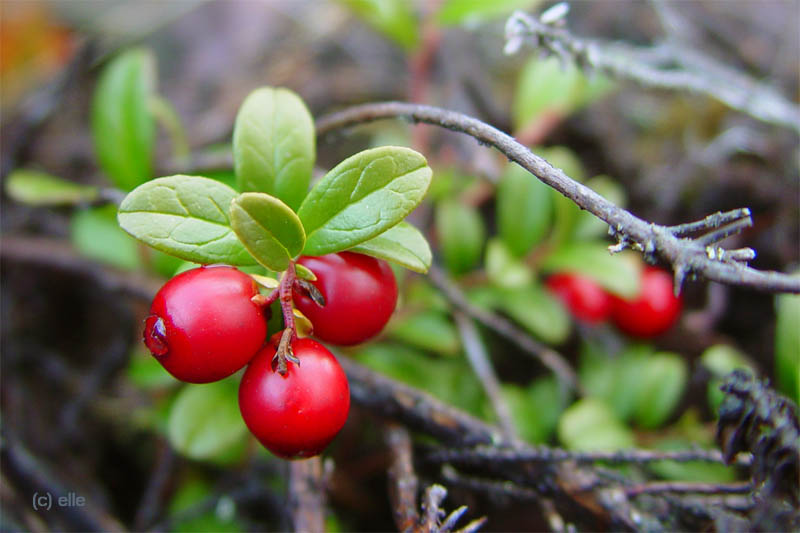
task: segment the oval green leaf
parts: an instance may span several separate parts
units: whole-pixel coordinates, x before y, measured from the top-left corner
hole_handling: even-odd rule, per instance
[[[456,25],[460,24],[473,25],[480,22],[509,15],[516,9],[531,11],[537,7],[541,0],[496,0],[492,1],[480,0],[446,0],[443,4],[437,15],[438,22],[444,25]]]
[[[236,380],[227,379],[210,384],[186,386],[178,394],[169,414],[167,435],[171,445],[182,454],[193,459],[203,460],[214,459],[227,451],[236,444],[246,438],[247,430],[239,412]]]
[[[426,273],[430,267],[432,260],[432,252],[426,239],[415,227],[406,222],[402,222],[377,236],[354,247],[349,250],[393,262],[410,270],[421,273]]]
[[[6,179],[5,190],[9,197],[20,203],[37,206],[68,206],[91,202],[97,199],[99,192],[97,187],[78,184],[46,173],[32,170],[19,169],[12,172]]]
[[[637,377],[640,382],[639,393],[634,414],[634,419],[640,426],[650,429],[656,428],[667,420],[679,403],[688,381],[688,371],[686,363],[681,357],[675,354],[663,352],[658,353],[647,359],[646,363]]]
[[[441,202],[437,207],[435,215],[435,226],[444,262],[448,270],[454,275],[463,274],[473,269],[479,263],[486,235],[486,230],[481,216],[473,207],[462,204],[452,199]]]
[[[390,146],[366,150],[348,158],[331,170],[308,194],[297,212],[306,231],[307,240],[303,253],[307,255],[322,255],[348,249],[372,238],[399,223],[420,203],[430,184],[432,172],[423,156],[417,152],[407,148]]]
[[[264,87],[251,92],[240,108],[236,118],[233,135],[233,146],[235,169],[239,189],[244,192],[263,192],[278,198],[293,209],[297,209],[307,193],[315,159],[315,136],[312,116],[301,98],[289,89]]]
[[[91,126],[95,150],[102,169],[117,186],[127,191],[152,178],[152,164],[155,136],[155,125],[149,107],[156,83],[156,71],[155,58],[149,51],[142,49],[132,49],[115,57],[103,70],[94,93],[91,110]]]
[[[775,334],[775,354],[776,376],[778,384],[781,390],[796,402],[800,403],[800,327],[800,296],[796,295],[785,294],[776,297],[776,310],[777,318]]]
[[[549,344],[558,344],[564,341],[569,333],[570,327],[570,318],[562,304],[548,292],[538,285],[530,285],[525,287],[510,289],[498,289],[499,298],[495,301],[495,305],[538,338]]]
[[[153,180],[138,187],[126,196],[119,208],[118,221],[121,227],[136,238],[161,251],[188,261],[201,264],[224,263],[235,265],[251,265],[256,263],[231,229],[228,214],[228,207],[237,194],[233,189],[217,181],[197,176],[176,175]]]
[[[559,419],[557,431],[559,439],[568,449],[586,451],[613,451],[633,447],[635,442],[633,432],[616,418],[613,411],[602,400],[595,398],[583,398],[568,408]]]
[[[552,212],[552,198],[549,187],[518,165],[514,163],[507,168],[500,181],[497,192],[497,223],[500,236],[508,248],[515,256],[520,257],[528,253],[534,245],[542,239],[550,227]]]
[[[545,257],[540,265],[543,272],[569,272],[583,275],[593,280],[612,293],[627,298],[634,298],[639,293],[639,270],[641,266],[638,262],[630,261],[619,255],[612,255],[604,242],[574,242],[561,247]]]
[[[267,268],[276,272],[286,269],[290,260],[302,251],[306,239],[302,224],[294,211],[279,199],[264,193],[242,193],[230,203],[230,214],[232,227],[242,243],[256,260]]]
[[[92,259],[126,270],[137,270],[143,266],[142,256],[140,252],[140,245],[120,228],[116,220],[116,208],[112,205],[106,205],[75,212],[70,221],[70,236],[73,246],[83,255]]]
[[[395,318],[390,323],[388,331],[391,337],[404,342],[415,347],[447,355],[457,354],[461,344],[455,327],[446,313],[431,309],[426,309],[408,315]]]
[[[527,265],[512,255],[505,244],[497,238],[493,238],[488,241],[487,246],[485,264],[485,269],[490,282],[499,287],[509,288],[520,287],[528,285],[533,281],[533,273]]]
[[[410,50],[416,45],[419,39],[419,24],[413,12],[413,4],[405,0],[342,0],[353,12],[368,24],[405,49]]]

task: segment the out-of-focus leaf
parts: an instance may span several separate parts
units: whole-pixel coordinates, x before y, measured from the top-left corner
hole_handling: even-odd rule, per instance
[[[569,315],[561,303],[551,294],[540,286],[531,284],[525,287],[520,287],[512,289],[503,289],[499,291],[500,297],[494,304],[538,338],[549,344],[558,344],[564,341],[569,333],[570,325]]]
[[[141,49],[130,49],[113,58],[103,70],[94,93],[91,111],[91,126],[96,154],[103,170],[116,185],[124,190],[130,190],[152,178],[152,163],[155,135],[155,124],[149,107],[151,96],[155,93],[156,77],[155,57],[148,51]]]
[[[615,415],[611,408],[598,398],[583,398],[572,405],[563,413],[558,423],[558,436],[560,440],[568,449],[590,451],[611,451],[634,447],[634,435]]]
[[[724,398],[724,394],[719,388],[724,378],[734,370],[740,368],[745,368],[753,371],[752,367],[745,356],[735,348],[729,345],[723,344],[718,344],[710,347],[704,351],[701,357],[702,364],[711,372],[712,376],[709,380],[707,388],[707,396],[709,405],[713,412],[717,411]]]
[[[439,311],[426,309],[406,316],[394,318],[389,324],[388,331],[391,337],[416,347],[443,354],[451,355],[457,353],[460,347],[460,342],[455,327],[445,314]]]
[[[339,0],[369,25],[406,50],[414,48],[419,41],[419,25],[412,9],[414,4],[405,0]]]
[[[37,206],[67,206],[92,202],[98,197],[99,192],[97,187],[78,184],[43,172],[24,169],[16,169],[5,180],[5,190],[9,197],[20,203]]]
[[[529,267],[514,257],[509,251],[503,242],[498,239],[493,238],[488,241],[486,255],[485,267],[489,280],[497,286],[508,288],[520,287],[528,285],[533,281],[533,274]]]
[[[519,9],[529,11],[534,9],[541,4],[541,0],[495,0],[491,1],[483,0],[445,0],[437,15],[437,19],[439,23],[446,26],[463,24],[471,26],[487,20],[508,16],[515,10]]]
[[[190,458],[200,460],[218,459],[231,449],[241,445],[247,434],[247,429],[240,415],[238,404],[238,388],[236,379],[227,379],[209,384],[187,386],[182,388],[171,409],[168,424],[168,436],[170,443],[177,451]]]
[[[238,533],[246,530],[235,518],[235,503],[226,496],[222,497],[218,502],[216,507],[198,514],[189,511],[196,506],[201,506],[208,498],[212,497],[213,490],[207,483],[194,479],[190,479],[182,484],[170,503],[170,512],[173,522],[173,531],[180,533],[206,533],[212,531],[220,533]]]
[[[588,241],[565,244],[546,256],[540,266],[543,272],[557,273],[570,272],[583,275],[595,281],[608,291],[614,294],[627,298],[632,298],[638,295],[640,288],[640,279],[641,263],[637,261],[630,261],[618,254],[613,255],[609,252],[607,244],[597,241]]]
[[[515,128],[522,128],[545,112],[566,116],[605,94],[613,85],[608,79],[597,73],[588,78],[574,63],[563,64],[556,56],[543,59],[534,56],[523,68],[517,82],[512,111],[512,116]]]
[[[647,468],[663,479],[686,482],[707,483],[727,483],[735,481],[737,477],[735,468],[719,464],[703,462],[687,462],[659,461],[648,464]],[[674,438],[660,441],[656,448],[663,451],[677,451],[691,449],[697,447],[697,443],[686,439]]]
[[[432,172],[423,156],[411,149],[391,146],[365,150],[348,158],[332,169],[311,190],[298,210],[298,215],[305,229],[307,238],[303,254],[308,255],[322,255],[348,249],[375,237],[402,221],[421,201],[427,191],[431,181]]]
[[[598,350],[596,346],[585,344],[583,348],[579,370],[579,375],[582,383],[590,396],[603,399],[608,406],[612,408],[617,418],[623,421],[630,419],[638,407],[642,394],[643,382],[639,377],[644,373],[647,361],[653,354],[653,349],[646,345],[630,346],[622,354],[612,357]]]
[[[608,224],[587,211],[581,210],[577,217],[574,229],[574,238],[581,240],[585,240],[597,238],[604,238],[608,233]],[[610,177],[601,175],[593,177],[586,182],[587,186],[616,205],[624,208],[626,205],[626,196],[625,191],[620,185]]]
[[[127,372],[128,377],[136,386],[147,389],[167,387],[177,385],[176,381],[169,373],[165,372],[163,367],[150,353],[143,349],[137,349],[131,354]]]
[[[452,274],[457,275],[463,274],[473,269],[479,262],[486,235],[486,230],[480,214],[473,208],[453,200],[445,200],[436,207],[435,224],[441,251],[446,267]]]
[[[116,208],[110,205],[78,211],[73,215],[70,225],[70,235],[72,243],[79,252],[87,257],[121,268],[129,270],[135,270],[142,267],[142,260],[137,242],[122,230],[117,223],[116,216]]]
[[[679,355],[665,352],[659,352],[648,358],[639,377],[642,383],[634,417],[637,424],[645,428],[656,428],[667,420],[679,403],[687,385],[688,377],[688,371],[686,363]]]
[[[315,159],[315,139],[313,119],[302,99],[292,91],[282,88],[262,87],[251,92],[240,107],[236,119],[233,136],[234,164],[240,192],[262,192],[278,198],[295,211],[307,193]]]
[[[515,256],[520,257],[524,255],[545,236],[550,227],[552,215],[552,195],[550,188],[517,164],[509,164],[500,181],[497,192],[497,219],[498,231],[504,243]]]
[[[785,294],[776,296],[776,307],[777,319],[775,335],[775,354],[776,376],[780,390],[786,394],[796,402],[800,404],[800,296]]]
[[[557,425],[559,417],[566,407],[566,400],[556,380],[552,378],[543,378],[535,381],[526,387],[509,384],[503,384],[503,395],[510,408],[514,424],[521,437],[529,442],[537,444],[545,443],[549,440]]]

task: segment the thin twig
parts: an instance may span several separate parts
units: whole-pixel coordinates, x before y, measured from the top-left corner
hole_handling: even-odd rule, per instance
[[[686,482],[666,481],[664,482],[652,482],[635,485],[626,488],[626,493],[630,496],[636,496],[640,494],[668,493],[685,493],[708,494],[720,495],[721,494],[738,494],[747,493],[752,490],[752,485],[748,482],[735,483],[729,484]]]
[[[325,495],[322,479],[322,462],[318,456],[313,458],[289,462],[289,504],[294,531],[305,533],[324,533],[324,517]]]
[[[800,293],[800,279],[779,272],[759,271],[738,263],[721,262],[709,258],[704,245],[693,240],[677,238],[667,227],[650,223],[617,206],[584,185],[572,179],[508,135],[481,121],[463,114],[435,107],[396,102],[383,102],[356,106],[321,117],[317,122],[317,133],[320,137],[331,131],[388,118],[406,118],[416,122],[422,122],[469,135],[482,144],[491,145],[545,183],[608,224],[618,237],[636,245],[638,249],[659,254],[681,276],[676,276],[680,282],[686,273],[696,273],[709,280],[763,291]]]
[[[453,314],[462,342],[465,352],[474,372],[478,378],[498,418],[499,423],[508,440],[512,441],[518,438],[510,410],[503,396],[499,380],[496,375],[474,323],[462,312],[454,309]]]
[[[717,212],[707,216],[703,220],[667,227],[675,236],[682,236],[699,231],[718,228],[725,224],[752,216],[750,208],[740,208],[725,212]]]
[[[480,308],[469,302],[461,290],[447,276],[440,268],[433,265],[429,271],[430,279],[451,303],[456,308],[502,336],[513,342],[526,353],[533,356],[554,373],[560,381],[571,389],[583,394],[577,375],[566,360],[556,351],[536,341],[505,318]]]
[[[401,533],[409,532],[413,530],[419,519],[417,508],[417,502],[418,480],[413,468],[412,457],[412,443],[408,430],[402,426],[391,424],[384,429],[384,438],[389,448],[391,455],[391,463],[387,473],[389,481],[389,494],[392,505],[395,524]]]

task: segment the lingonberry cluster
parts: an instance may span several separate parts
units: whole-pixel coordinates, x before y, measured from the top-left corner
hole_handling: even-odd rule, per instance
[[[671,328],[679,317],[682,307],[682,299],[674,294],[672,278],[667,272],[658,268],[647,266],[642,270],[639,293],[631,299],[626,299],[610,294],[592,279],[573,273],[561,273],[551,276],[546,283],[548,289],[560,299],[575,318],[585,323],[596,324],[610,319],[619,330],[633,337],[648,338],[658,336]]]
[[[312,322],[314,335],[322,341],[342,345],[359,344],[377,335],[389,320],[397,301],[397,285],[392,271],[386,262],[361,254],[342,252],[318,257],[300,257],[297,262],[313,272],[317,279],[310,282],[295,278],[294,264],[284,273],[277,287],[268,295],[261,294],[253,277],[229,266],[204,266],[187,271],[172,278],[156,294],[145,322],[144,342],[163,367],[177,379],[190,383],[208,383],[228,377],[247,365],[239,390],[240,410],[245,424],[261,443],[278,457],[303,458],[319,454],[334,438],[346,422],[350,401],[348,383],[343,370],[331,352],[316,340],[297,337],[292,304]],[[266,340],[270,305],[280,300],[285,329]]]

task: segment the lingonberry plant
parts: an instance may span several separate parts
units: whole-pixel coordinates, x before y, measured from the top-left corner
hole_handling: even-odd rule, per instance
[[[397,285],[385,259],[422,273],[429,268],[432,254],[422,234],[403,220],[427,193],[432,173],[423,156],[408,148],[388,146],[363,151],[338,164],[309,191],[315,156],[313,119],[301,99],[289,90],[270,88],[256,89],[243,104],[237,116],[233,137],[234,161],[238,190],[204,176],[174,175],[141,183],[124,198],[118,210],[119,225],[134,237],[160,251],[200,265],[219,264],[254,267],[262,272],[247,275],[230,266],[202,267],[176,276],[158,293],[145,326],[144,341],[161,364],[177,378],[198,384],[224,378],[247,364],[262,346],[267,333],[264,310],[278,304],[283,317],[283,329],[274,343],[260,352],[246,373],[240,396],[243,417],[254,434],[279,456],[305,457],[319,453],[344,424],[349,404],[346,379],[331,353],[314,341],[298,338],[294,304],[308,316],[319,338],[337,344],[357,344],[374,336],[386,325],[397,301]],[[255,280],[266,290],[263,294],[256,289]]]
[[[594,324],[604,321],[610,316],[612,308],[612,297],[599,284],[588,278],[577,274],[565,273],[559,273],[548,278],[546,282],[548,289],[558,297],[564,304],[574,317],[589,324]]]
[[[144,341],[155,358],[177,379],[192,383],[206,383],[222,379],[243,368],[265,341],[267,329],[263,308],[250,300],[258,293],[255,281],[251,277],[232,267],[220,265],[193,269],[179,274],[166,283],[155,296],[145,323]]]
[[[314,272],[317,279],[311,283],[323,299],[314,299],[311,287],[295,287],[294,300],[297,308],[312,322],[315,336],[323,341],[340,345],[352,345],[361,343],[377,335],[388,322],[396,305],[398,292],[396,281],[391,268],[385,261],[364,255],[348,252],[343,252],[319,257],[301,257],[297,262]]]
[[[672,327],[678,318],[682,308],[682,298],[674,294],[672,276],[665,271],[654,267],[647,267],[642,271],[640,292],[634,299],[626,299],[615,297],[612,308],[612,318],[616,326],[622,331],[634,337],[648,338],[662,334]]]

